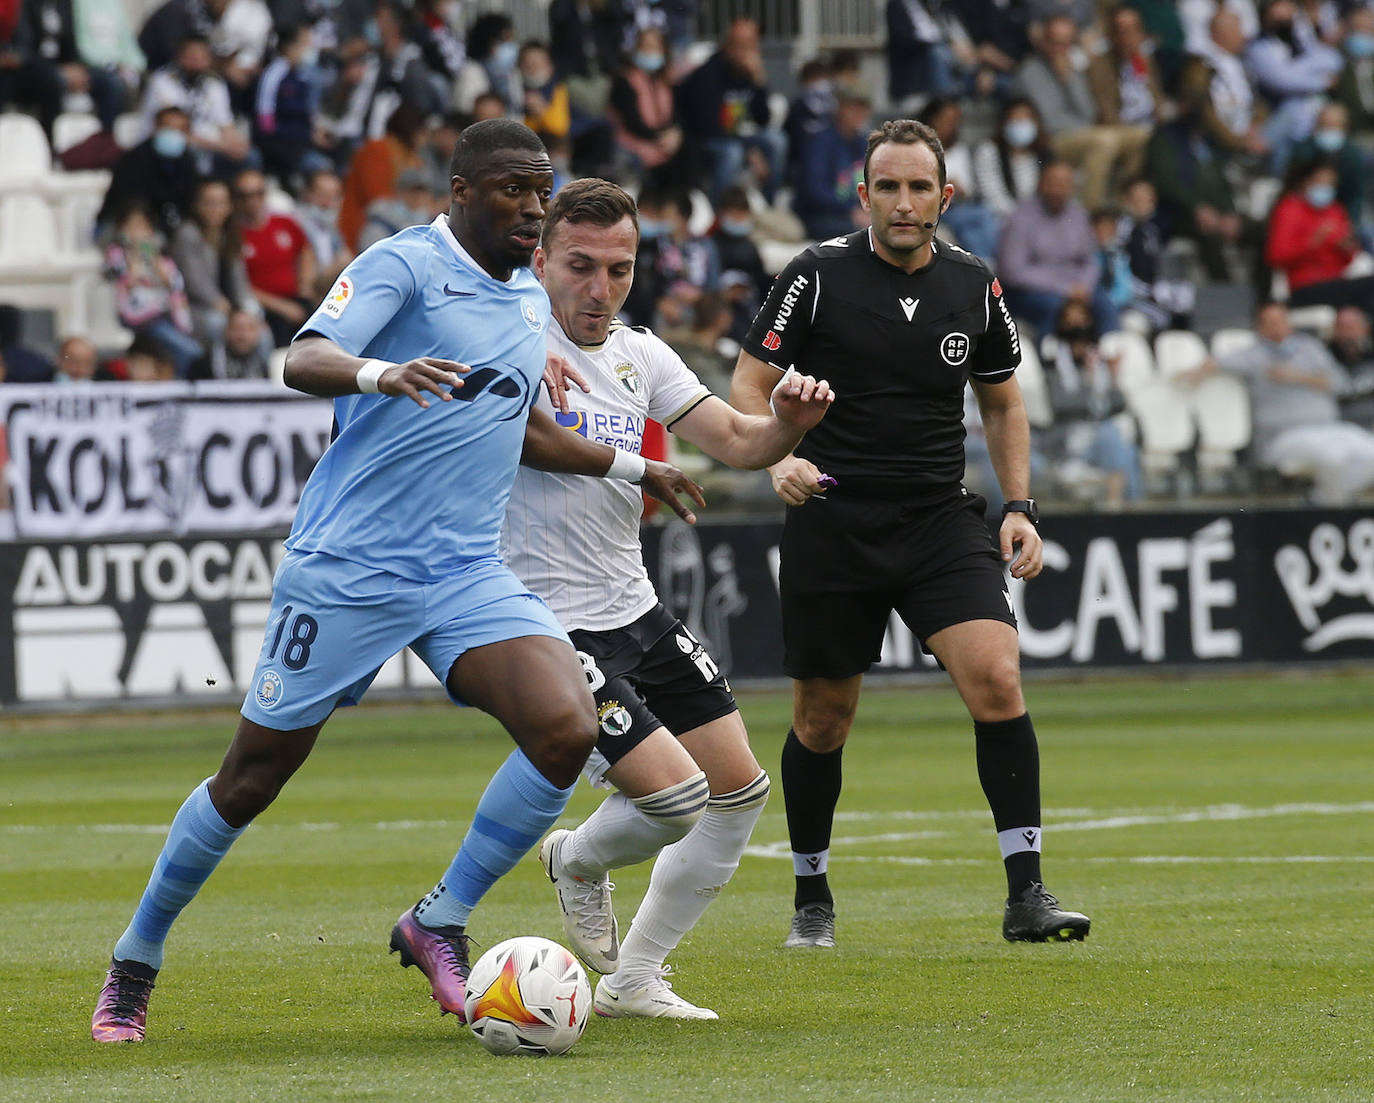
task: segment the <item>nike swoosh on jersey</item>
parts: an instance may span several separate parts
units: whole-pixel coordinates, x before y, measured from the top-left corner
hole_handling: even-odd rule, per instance
[[[472,291],[458,290],[452,288],[446,283],[443,288],[446,295],[460,297],[476,297],[476,292]]]

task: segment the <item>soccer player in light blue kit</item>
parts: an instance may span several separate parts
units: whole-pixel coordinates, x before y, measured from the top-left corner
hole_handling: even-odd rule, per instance
[[[531,404],[545,370],[549,300],[529,268],[553,179],[550,161],[538,136],[517,122],[498,118],[465,129],[453,155],[451,212],[371,247],[350,265],[292,343],[285,370],[289,385],[334,399],[337,435],[308,480],[276,579],[266,634],[235,737],[217,773],[196,789],[178,811],[133,920],[118,941],[91,1026],[96,1041],[141,1041],[145,1035],[147,1006],[169,928],[250,821],[265,809],[305,759],[333,708],[358,702],[386,660],[410,645],[458,702],[481,708],[502,722],[518,745],[485,789],[462,847],[434,889],[396,921],[390,947],[425,973],[441,1009],[461,1016],[468,965],[467,919],[484,892],[540,839],[562,812],[598,732],[593,700],[576,654],[553,614],[499,562],[500,526],[518,462],[565,472],[639,480],[690,519],[675,491],[700,499],[699,489],[674,469],[567,433]]]

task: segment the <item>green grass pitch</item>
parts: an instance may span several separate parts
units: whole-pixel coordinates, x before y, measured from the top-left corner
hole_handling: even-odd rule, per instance
[[[674,958],[678,991],[721,1012],[717,1023],[594,1020],[569,1056],[553,1059],[493,1058],[429,1000],[424,979],[385,951],[390,924],[445,868],[481,788],[510,745],[487,717],[438,705],[349,709],[332,720],[307,766],[237,846],[173,930],[143,1046],[99,1046],[88,1040],[89,1017],[111,945],[128,920],[176,806],[217,765],[235,718],[225,710],[169,716],[0,721],[0,1100],[218,1100],[775,1101],[1371,1100],[1374,1083],[1374,677],[1351,674],[1031,684],[1027,690],[1041,740],[1048,884],[1068,904],[1093,916],[1086,944],[1009,945],[1000,938],[1001,866],[974,768],[970,723],[947,685],[869,689],[845,761],[845,787],[832,855],[840,947],[834,951],[782,951],[792,884],[779,786],[733,883]],[[556,903],[532,855],[484,900],[471,931],[486,946],[518,932],[562,938]],[[747,692],[740,699],[759,757],[774,774],[789,707],[785,693]],[[615,875],[623,930],[648,878],[645,866]],[[569,823],[598,799],[583,785],[569,808]]]

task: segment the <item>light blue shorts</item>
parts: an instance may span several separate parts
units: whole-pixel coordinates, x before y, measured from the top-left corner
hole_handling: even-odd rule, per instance
[[[469,649],[523,636],[547,636],[567,641],[568,637],[550,610],[496,558],[475,561],[453,576],[434,583],[411,582],[386,572],[320,553],[292,551],[285,556],[277,570],[264,642],[241,712],[248,720],[270,729],[287,731],[314,725],[326,719],[335,707],[358,704],[385,662],[409,645],[443,685],[454,662]]]

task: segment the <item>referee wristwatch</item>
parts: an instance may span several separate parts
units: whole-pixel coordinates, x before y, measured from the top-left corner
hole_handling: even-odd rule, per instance
[[[1004,519],[1008,513],[1024,513],[1033,526],[1038,526],[1040,519],[1038,505],[1034,499],[1007,500],[1002,507],[1002,516]]]

